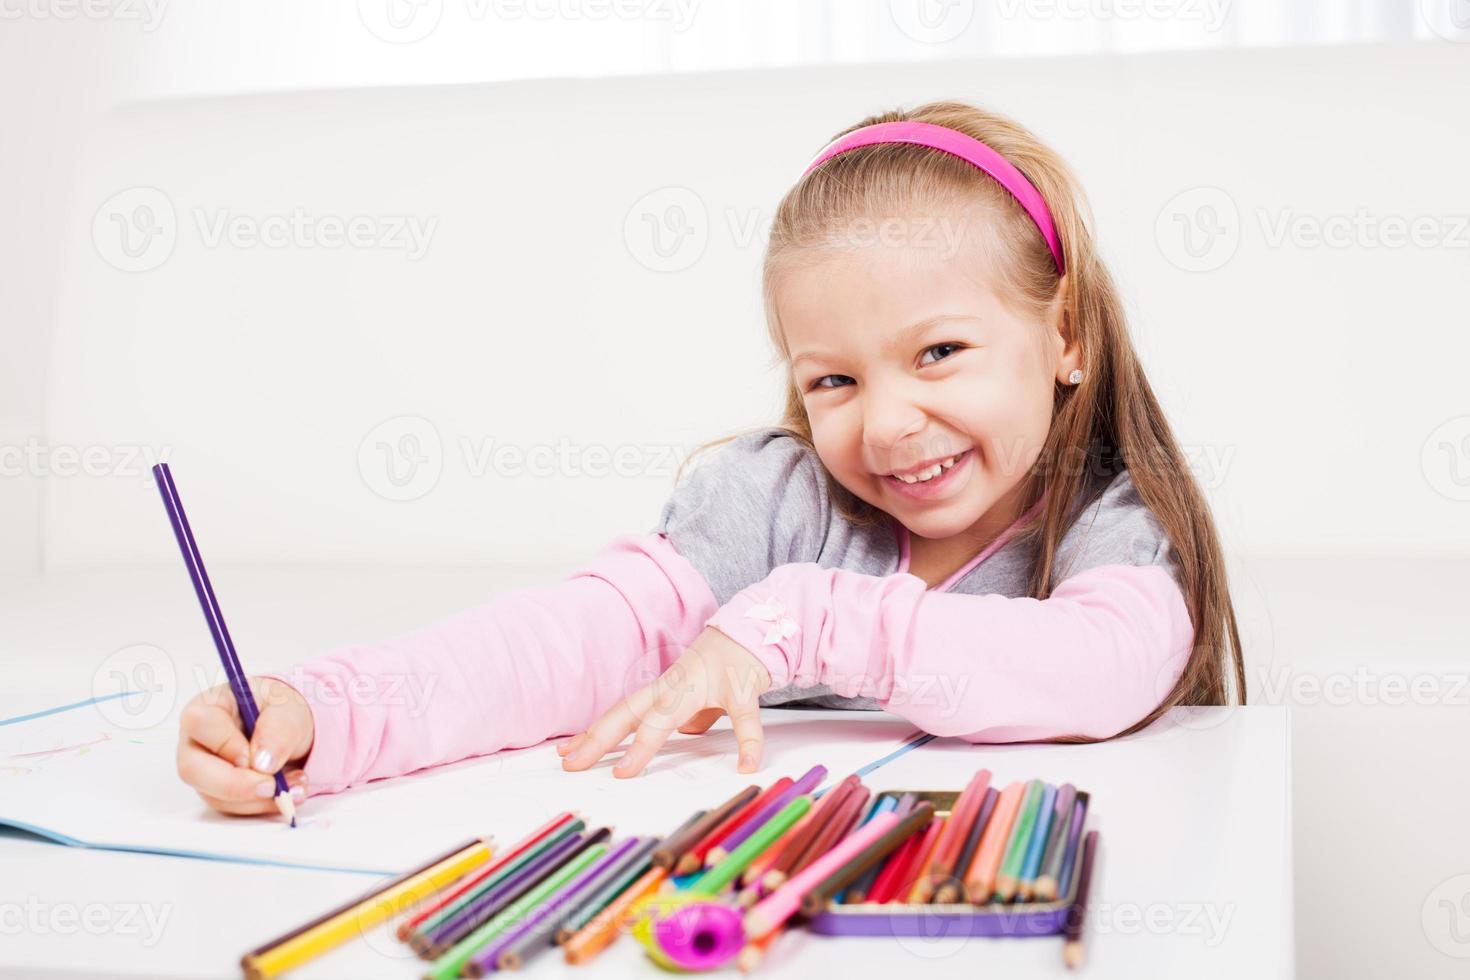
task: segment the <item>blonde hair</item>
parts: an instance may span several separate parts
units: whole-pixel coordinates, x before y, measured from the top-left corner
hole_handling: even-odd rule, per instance
[[[1061,277],[1043,237],[1019,203],[985,172],[949,154],[913,144],[877,144],[847,151],[803,177],[783,197],[774,216],[763,268],[763,301],[776,364],[790,360],[774,299],[784,271],[833,240],[832,230],[868,216],[909,213],[918,202],[958,211],[979,204],[992,217],[990,271],[999,294],[1012,306],[1044,323],[1061,290],[1064,329],[1080,344],[1084,377],[1080,385],[1055,385],[1052,424],[1024,491],[1023,509],[1046,495],[1046,505],[1017,532],[1014,540],[1027,542],[1034,556],[1029,595],[1044,600],[1059,581],[1055,555],[1063,535],[1107,481],[1085,480],[1089,473],[1106,476],[1127,468],[1140,498],[1157,519],[1175,549],[1194,635],[1192,652],[1178,681],[1152,713],[1113,737],[1138,731],[1175,705],[1227,705],[1232,689],[1242,705],[1246,696],[1243,656],[1220,545],[1211,514],[1148,382],[1131,341],[1119,292],[1095,245],[1085,192],[1062,158],[1021,125],[1000,114],[957,101],[938,101],[869,117],[833,137],[873,124],[908,120],[928,122],[964,132],[1001,153],[1034,184],[1051,209],[1068,271]],[[858,527],[892,522],[892,517],[853,494],[826,473],[834,507]],[[815,451],[802,395],[788,370],[780,428]],[[689,458],[744,434],[739,432],[699,446]],[[1056,741],[1095,741],[1088,736],[1068,735]]]

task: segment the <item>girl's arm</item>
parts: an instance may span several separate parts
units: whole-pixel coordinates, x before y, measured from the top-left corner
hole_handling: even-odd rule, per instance
[[[658,677],[696,637],[718,605],[700,572],[659,533],[621,536],[559,583],[504,592],[485,604],[418,631],[377,644],[343,647],[275,676],[300,692],[311,707],[315,738],[304,768],[308,792],[334,792],[354,784],[509,748],[531,746],[549,738],[583,730],[609,706]]]
[[[1110,737],[1144,718],[1170,691],[1189,658],[1194,633],[1182,593],[1163,565],[1101,565],[1062,580],[1047,600],[929,591],[923,579],[908,573],[874,576],[807,563],[778,566],[762,581],[738,593],[707,621],[753,653],[771,673],[773,685],[826,683],[840,696],[871,696],[930,733],[980,742],[1039,740],[1064,735]]]

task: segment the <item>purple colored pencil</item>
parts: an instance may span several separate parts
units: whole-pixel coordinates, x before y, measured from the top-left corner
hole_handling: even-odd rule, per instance
[[[456,943],[516,899],[583,849],[608,835],[608,828],[601,828],[596,832],[565,837],[500,884],[489,890],[428,933],[431,950],[438,950]]]
[[[735,829],[718,845],[718,849],[726,854],[731,853],[744,841],[795,798],[811,791],[818,785],[827,773],[826,767],[819,764],[814,766],[790,786],[744,823]]]
[[[572,901],[598,881],[610,868],[614,868],[624,856],[639,846],[641,838],[629,837],[607,852],[552,894],[548,899],[500,936],[494,939],[472,957],[470,961],[486,972],[499,968],[501,953],[512,952],[518,965],[532,948],[544,944],[550,946],[564,912],[570,911]]]
[[[242,730],[247,740],[252,739],[259,712],[225,622],[172,476],[168,463],[157,463],[152,470],[180,550],[239,712]],[[282,768],[274,773],[276,804],[290,820],[292,828],[296,826],[293,801]]]
[[[1089,796],[1084,790],[1076,793],[1068,834],[1067,846],[1062,863],[1061,873],[1058,882],[1057,898],[1063,898],[1067,896],[1075,867]]]

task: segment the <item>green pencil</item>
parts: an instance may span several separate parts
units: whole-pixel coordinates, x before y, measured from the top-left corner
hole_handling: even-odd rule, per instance
[[[715,896],[749,866],[751,862],[805,814],[812,804],[811,796],[805,794],[794,798],[727,856],[693,883],[689,889],[692,894]]]
[[[585,849],[526,894],[499,913],[431,964],[427,977],[431,980],[449,980],[460,975],[461,969],[478,950],[508,928],[518,923],[523,916],[601,856],[608,849],[602,843]]]
[[[1008,901],[1016,892],[1022,865],[1037,818],[1044,785],[1040,779],[1033,779],[1027,786],[1018,815],[1006,848],[1005,853],[996,881],[996,895],[1003,901]]]

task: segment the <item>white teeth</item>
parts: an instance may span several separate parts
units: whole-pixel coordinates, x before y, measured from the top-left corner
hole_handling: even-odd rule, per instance
[[[900,475],[899,479],[908,484],[912,484],[920,482],[926,482],[953,466],[958,457],[950,457],[914,475]]]

